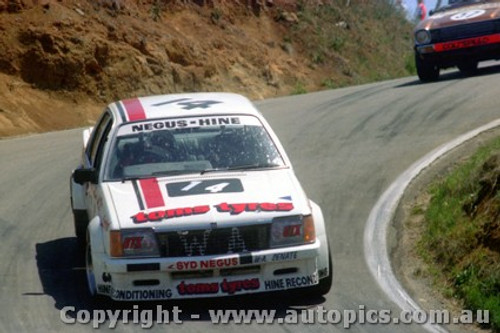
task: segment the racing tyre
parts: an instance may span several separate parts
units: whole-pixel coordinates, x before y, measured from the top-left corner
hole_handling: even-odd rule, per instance
[[[477,70],[478,66],[478,62],[476,61],[466,61],[468,62],[461,63],[457,65],[457,66],[461,73],[467,76],[473,75]]]
[[[84,210],[73,210],[74,224],[75,232],[79,246],[84,249],[85,249],[86,241],[86,236],[88,223],[88,219],[87,212]]]
[[[87,282],[87,287],[89,294],[92,299],[96,299],[97,293],[96,280],[93,267],[93,263],[91,249],[90,241],[87,241],[85,253],[86,278]]]
[[[425,61],[421,59],[419,55],[415,52],[415,60],[417,73],[419,78],[421,82],[430,82],[437,81],[439,78],[439,74],[440,70],[438,66],[434,64],[425,62]]]

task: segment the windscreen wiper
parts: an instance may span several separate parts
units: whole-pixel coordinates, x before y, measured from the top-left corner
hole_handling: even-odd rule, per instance
[[[266,168],[271,168],[282,167],[282,165],[269,163],[263,164],[259,163],[255,163],[253,164],[237,165],[228,167],[216,168],[206,169],[202,171],[201,172],[202,175],[206,173],[212,172],[229,171],[250,170],[254,170]]]

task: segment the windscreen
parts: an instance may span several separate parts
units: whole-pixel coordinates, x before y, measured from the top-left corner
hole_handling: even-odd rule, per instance
[[[498,0],[444,0],[440,2],[438,2],[438,7],[437,5],[436,10],[454,8],[466,5],[481,3],[498,2],[500,1]]]
[[[118,129],[111,149],[105,174],[105,180],[115,180],[194,173],[199,173],[222,170],[255,169],[280,167],[284,166],[284,162],[276,146],[258,118],[251,116],[218,116],[216,117],[206,117],[167,119],[125,124]]]

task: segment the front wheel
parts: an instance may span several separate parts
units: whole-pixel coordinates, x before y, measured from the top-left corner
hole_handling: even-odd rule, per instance
[[[86,276],[88,291],[91,298],[96,298],[97,294],[96,280],[94,272],[92,256],[91,249],[90,240],[87,240],[85,255],[86,272]]]
[[[430,63],[427,62],[422,59],[418,53],[415,53],[415,60],[417,73],[419,78],[421,82],[430,82],[437,81],[439,78],[439,74],[440,70],[438,66],[434,64]]]
[[[89,222],[88,217],[86,210],[74,210],[73,208],[74,226],[75,232],[79,246],[84,249],[86,244],[86,239],[87,227]]]

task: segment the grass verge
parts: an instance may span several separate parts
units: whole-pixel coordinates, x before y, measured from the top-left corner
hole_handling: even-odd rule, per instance
[[[429,191],[431,199],[425,213],[424,232],[417,246],[419,253],[429,265],[429,269],[439,289],[444,291],[446,295],[460,298],[469,311],[488,310],[490,326],[494,332],[500,332],[500,139],[499,137],[477,151],[472,157],[445,177],[430,186]]]

